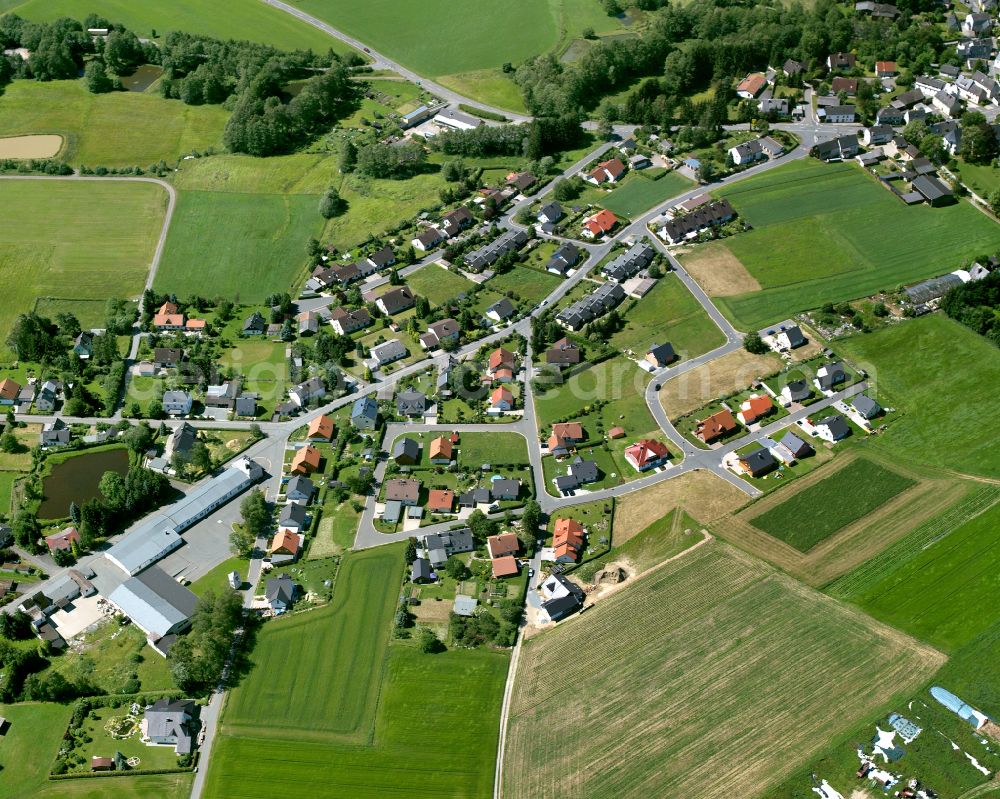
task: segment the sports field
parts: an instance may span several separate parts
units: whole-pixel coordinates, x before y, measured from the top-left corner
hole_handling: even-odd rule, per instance
[[[394,794],[422,797],[486,797],[491,796],[501,695],[508,661],[508,654],[481,650],[450,651],[439,655],[424,655],[410,642],[389,643],[388,638],[403,569],[402,548],[396,546],[347,555],[339,574],[333,603],[325,609],[269,624],[261,633],[252,656],[256,667],[230,697],[210,764],[205,796],[229,799],[252,799],[272,792],[313,797],[381,797]]]
[[[33,308],[37,297],[57,297],[65,299],[105,299],[112,296],[135,297],[141,293],[162,226],[167,198],[166,192],[156,184],[117,181],[23,180],[0,180],[0,279],[4,296],[0,309],[0,349],[5,349],[5,340],[16,316]]]
[[[709,351],[725,343],[725,336],[686,287],[676,275],[669,273],[658,280],[655,287],[624,314],[625,326],[611,337],[610,344],[616,351],[632,350],[639,358],[654,344],[670,343],[680,358],[692,358]]]
[[[958,268],[977,255],[1000,248],[1000,226],[965,202],[937,209],[923,205],[908,207],[852,164],[830,165],[802,160],[749,179],[718,193],[730,199],[742,218],[755,228],[727,240],[727,247],[761,285],[762,290],[719,299],[721,305],[742,329],[755,329],[788,316],[794,312],[867,295]]]
[[[692,186],[692,182],[676,172],[670,172],[655,180],[638,171],[627,176],[619,187],[615,189],[602,200],[600,204],[617,215],[632,218],[672,197],[680,194]]]
[[[195,294],[211,297],[222,295],[238,302],[261,302],[269,293],[287,291],[297,277],[303,275],[306,261],[305,246],[309,238],[318,236],[323,222],[316,209],[316,198],[309,195],[251,194],[223,192],[180,191],[163,258],[154,283],[155,289],[185,297]]]
[[[903,417],[875,440],[875,445],[892,455],[972,474],[1000,477],[1000,453],[989,425],[983,426],[976,421],[995,419],[1000,412],[1000,397],[996,389],[1000,382],[1000,350],[985,339],[939,313],[917,319],[864,336],[856,336],[842,341],[844,353],[869,374],[882,406],[902,409]]]
[[[247,39],[289,50],[310,48],[317,52],[325,52],[331,48],[338,52],[350,52],[352,48],[288,14],[256,0],[173,0],[169,5],[154,3],[136,3],[125,0],[29,0],[25,3],[15,0],[0,7],[32,21],[45,22],[68,16],[81,21],[90,13],[96,13],[124,25],[141,37],[151,37],[154,30],[159,38],[172,29],[226,39]]]
[[[822,480],[790,496],[787,500],[752,519],[752,525],[806,553],[817,544],[846,526],[865,516],[915,484],[913,480],[890,470],[868,459],[858,458]]]
[[[61,157],[71,164],[94,167],[139,166],[144,168],[162,159],[171,162],[193,150],[221,149],[222,130],[230,113],[220,106],[190,106],[176,100],[165,100],[155,94],[124,92],[96,95],[87,91],[82,80],[44,82],[17,80],[7,86],[0,98],[0,136],[24,134],[59,134],[65,139]]]
[[[504,768],[506,797],[671,797],[768,796],[768,788],[899,692],[921,685],[945,660],[940,653],[804,587],[752,557],[716,541],[675,560],[590,610],[588,615],[524,642],[512,702]],[[559,747],[542,744],[552,739],[553,719],[558,719]]]

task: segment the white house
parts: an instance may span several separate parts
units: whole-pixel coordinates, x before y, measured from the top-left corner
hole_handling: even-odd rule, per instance
[[[190,413],[192,406],[192,396],[183,390],[171,390],[164,393],[162,399],[162,404],[164,412],[172,416],[184,416]]]
[[[381,344],[376,345],[370,348],[371,359],[375,367],[380,367],[406,357],[408,351],[399,339],[392,339]]]

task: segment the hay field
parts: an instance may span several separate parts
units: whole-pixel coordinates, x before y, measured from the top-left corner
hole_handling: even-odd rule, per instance
[[[0,158],[13,159],[26,159],[49,158],[55,156],[62,147],[63,140],[60,135],[52,134],[40,134],[8,137],[0,138]]]
[[[711,243],[704,246],[695,248],[679,257],[684,268],[699,284],[708,295],[718,297],[733,296],[761,290],[761,285],[757,280],[723,243]]]
[[[585,796],[589,799],[661,796],[713,799],[725,795],[757,797],[858,722],[899,694],[924,682],[944,661],[942,654],[798,584],[755,559],[716,541],[669,563],[579,618],[524,643],[512,704],[504,768],[504,795],[510,799]],[[558,728],[558,746],[551,746],[554,721]]]
[[[664,382],[658,397],[669,419],[675,419],[702,407],[714,399],[745,388],[754,380],[779,370],[782,366],[781,357],[774,353],[759,355],[752,354],[743,349],[739,349]]]

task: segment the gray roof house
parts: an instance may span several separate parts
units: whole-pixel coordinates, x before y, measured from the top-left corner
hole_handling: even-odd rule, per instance
[[[816,375],[816,381],[819,388],[825,391],[832,390],[834,386],[845,382],[847,376],[842,363],[838,362],[825,364],[818,369]]]
[[[599,478],[600,471],[595,461],[591,460],[585,460],[579,455],[574,458],[569,468],[570,474],[578,479],[581,484],[596,482]]]
[[[493,500],[516,500],[520,493],[521,484],[518,480],[503,478],[498,480],[493,480],[491,488],[491,496]]]
[[[242,329],[243,335],[262,335],[267,329],[268,325],[267,321],[259,311],[254,311],[244,322]]]
[[[289,574],[283,574],[278,577],[267,580],[265,591],[265,598],[273,613],[279,615],[289,610],[294,601],[296,586]]]
[[[351,418],[351,424],[357,429],[362,429],[373,430],[376,426],[377,422],[378,410],[377,402],[371,397],[366,396],[355,401],[352,407]]]
[[[556,477],[554,483],[558,491],[565,495],[579,488],[581,484],[579,477],[574,474],[566,474],[568,475]]]
[[[392,454],[393,459],[400,465],[414,465],[420,460],[420,444],[414,439],[404,437],[396,441],[393,447]]]
[[[438,534],[429,534],[423,537],[423,545],[432,566],[436,568],[444,564],[449,556],[471,551],[475,548],[471,530],[467,529],[453,530]]]
[[[853,408],[866,420],[870,420],[876,417],[881,413],[882,409],[878,402],[863,394],[853,397],[852,404]]]
[[[470,507],[475,507],[480,504],[489,504],[491,501],[491,493],[489,489],[485,488],[478,488],[463,493],[459,497],[459,508]]]
[[[52,422],[45,424],[40,434],[40,447],[45,448],[66,445],[70,443],[71,435],[71,431],[60,418],[52,421]]]
[[[161,699],[146,708],[141,726],[143,741],[153,745],[173,745],[177,755],[192,753],[194,739],[201,727],[198,717],[197,703],[192,700],[177,700]]]
[[[308,503],[314,495],[316,490],[312,480],[308,477],[301,475],[295,475],[289,481],[286,487],[286,497],[291,501]]]
[[[811,389],[807,380],[797,380],[788,382],[781,392],[782,398],[789,402],[800,402],[808,398],[811,393]]]
[[[428,404],[426,395],[418,391],[409,390],[397,394],[396,401],[397,413],[401,416],[422,416],[426,410]]]
[[[415,583],[430,581],[432,573],[429,561],[424,558],[416,558],[411,566],[411,581]]]
[[[304,504],[290,503],[283,506],[279,514],[278,524],[280,529],[288,529],[298,532],[303,532],[307,525],[307,512]]]
[[[779,443],[786,448],[797,458],[806,457],[813,454],[814,451],[811,445],[800,438],[792,432],[788,432]]]
[[[558,202],[551,202],[544,205],[538,212],[537,218],[540,223],[554,223],[558,221],[563,217],[564,213]]]
[[[503,298],[490,306],[486,311],[486,316],[493,321],[500,322],[512,317],[515,313],[515,308],[511,301],[507,298]]]
[[[843,416],[839,414],[835,414],[820,420],[816,424],[817,431],[820,438],[832,442],[840,440],[850,435],[851,431],[849,426]]]
[[[555,251],[546,264],[547,271],[557,274],[563,275],[579,261],[579,251],[577,247],[569,242],[563,244]]]

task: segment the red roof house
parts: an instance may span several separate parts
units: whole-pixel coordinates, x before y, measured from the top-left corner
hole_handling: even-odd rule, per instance
[[[71,526],[58,533],[46,537],[45,541],[49,551],[63,550],[64,551],[71,551],[74,542],[79,545],[80,540],[80,536],[76,527]]]
[[[669,451],[665,444],[657,440],[651,439],[644,439],[626,448],[625,453],[626,460],[638,471],[642,472],[656,467],[663,464],[669,458]]]
[[[585,221],[582,235],[589,238],[597,238],[613,230],[618,225],[618,220],[616,216],[606,209],[603,209]]]

